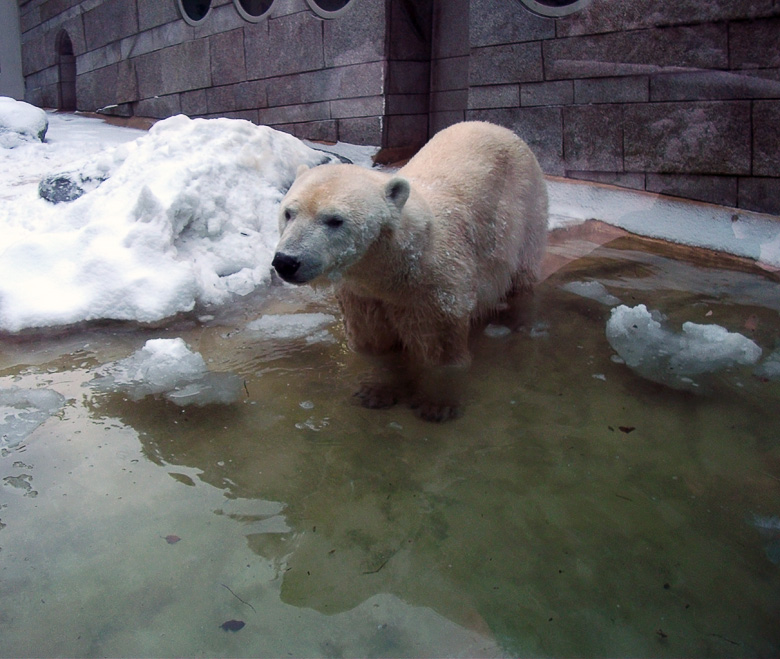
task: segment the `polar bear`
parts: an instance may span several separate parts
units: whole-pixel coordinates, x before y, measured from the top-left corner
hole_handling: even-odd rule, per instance
[[[272,264],[282,279],[293,284],[335,283],[351,349],[378,359],[374,375],[366,381],[356,395],[366,407],[390,407],[411,386],[415,388],[412,403],[420,417],[440,422],[459,415],[458,393],[448,386],[470,361],[468,340],[472,325],[489,317],[505,303],[514,304],[529,295],[538,276],[547,238],[547,188],[539,164],[527,145],[509,129],[485,122],[461,122],[439,132],[407,164],[394,174],[346,164],[325,165],[309,169],[302,167],[279,207],[280,238]]]

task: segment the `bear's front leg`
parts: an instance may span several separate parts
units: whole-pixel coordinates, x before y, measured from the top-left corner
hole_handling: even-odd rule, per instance
[[[434,360],[425,360],[419,357],[413,365],[416,369],[417,392],[411,404],[416,415],[423,420],[434,422],[442,422],[458,418],[462,413],[464,386],[471,358],[468,348],[468,341],[471,323],[467,319],[461,322],[452,324],[439,330],[439,349]]]
[[[396,404],[408,385],[408,376],[401,360],[401,343],[389,320],[385,307],[380,301],[356,294],[344,287],[338,291],[337,296],[343,313],[348,342],[351,349],[365,357],[371,365],[369,373],[361,379],[359,388],[353,395],[354,399],[365,407],[373,409],[386,409]]]
[[[372,409],[386,409],[395,405],[408,389],[410,380],[407,371],[404,367],[400,352],[395,352],[385,355],[364,355],[372,366],[369,372],[362,378],[358,390],[352,395],[362,406]]]

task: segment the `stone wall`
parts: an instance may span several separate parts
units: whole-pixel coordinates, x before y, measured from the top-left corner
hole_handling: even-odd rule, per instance
[[[46,107],[58,107],[58,37],[65,29],[73,45],[77,64],[76,93],[78,110],[162,118],[181,112],[193,116],[223,116],[243,118],[314,139],[392,146],[423,143],[427,139],[428,55],[406,11],[389,0],[357,0],[343,15],[328,21],[318,17],[303,0],[276,0],[268,13],[256,23],[242,19],[232,0],[214,0],[210,13],[194,27],[183,20],[175,0],[20,0],[27,101]],[[418,8],[416,21],[431,22],[429,13],[418,9],[429,2],[411,3]],[[407,75],[408,68],[417,66],[414,76]]]
[[[431,117],[432,132],[461,119],[487,119],[513,128],[533,146],[546,173],[665,193],[780,215],[780,2],[776,0],[676,0],[595,0],[582,12],[557,20],[532,15],[516,0],[439,0],[435,5]]]
[[[244,21],[231,0],[213,0],[210,14],[194,28],[182,19],[176,0],[19,0],[27,101],[54,108],[62,98],[60,54],[65,30],[75,57],[77,109],[162,118],[180,112],[193,116],[234,116],[283,129],[304,138],[381,145],[395,155],[420,146],[433,132],[462,119],[484,119],[512,127],[532,145],[547,173],[665,193],[780,215],[780,0],[594,0],[586,10],[555,20],[528,13],[519,0],[353,0],[346,13],[324,21],[302,0],[274,0],[269,13],[256,23]]]

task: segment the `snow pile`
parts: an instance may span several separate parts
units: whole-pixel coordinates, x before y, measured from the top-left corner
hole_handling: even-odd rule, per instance
[[[14,148],[28,142],[36,141],[43,142],[48,128],[48,119],[44,111],[32,105],[8,97],[0,96],[0,148]]]
[[[693,390],[700,385],[693,381],[694,376],[716,372],[739,365],[752,365],[758,361],[762,352],[761,348],[751,340],[741,334],[729,332],[719,325],[704,325],[687,322],[682,325],[682,333],[675,333],[662,327],[660,315],[656,312],[651,314],[643,304],[632,308],[622,305],[613,309],[606,328],[607,339],[612,347],[630,368],[645,378],[679,389]]]
[[[334,339],[326,327],[334,323],[336,319],[333,315],[322,313],[298,313],[294,314],[267,314],[247,324],[246,329],[251,332],[257,332],[263,339],[280,340],[287,340],[305,338],[307,343],[332,342]]]
[[[203,406],[210,404],[230,404],[239,398],[242,382],[235,374],[210,372],[201,354],[192,352],[182,338],[150,340],[139,350],[128,358],[103,366],[91,383],[99,390],[111,392],[121,392],[134,401],[138,401],[149,395],[160,395],[180,406],[194,405]]]
[[[40,199],[35,206],[23,199],[0,210],[0,329],[16,331],[29,327],[60,325],[101,318],[155,322],[193,308],[196,304],[218,305],[270,281],[270,263],[278,235],[276,219],[277,206],[300,165],[315,166],[334,158],[310,148],[292,136],[242,120],[218,119],[205,120],[176,116],[159,123],[140,138],[94,156],[67,174],[75,180],[96,182],[96,186],[71,203],[51,204]]]
[[[0,448],[6,449],[15,447],[27,438],[36,428],[62,408],[66,400],[61,394],[49,389],[23,389],[15,387],[0,390]]]

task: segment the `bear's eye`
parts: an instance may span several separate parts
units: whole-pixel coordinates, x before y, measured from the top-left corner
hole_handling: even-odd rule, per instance
[[[283,215],[285,221],[288,222],[292,220],[293,216],[293,214],[290,209],[285,209]]]
[[[344,223],[344,219],[338,216],[329,216],[324,219],[324,224],[330,228],[334,228],[333,229],[341,227]]]

